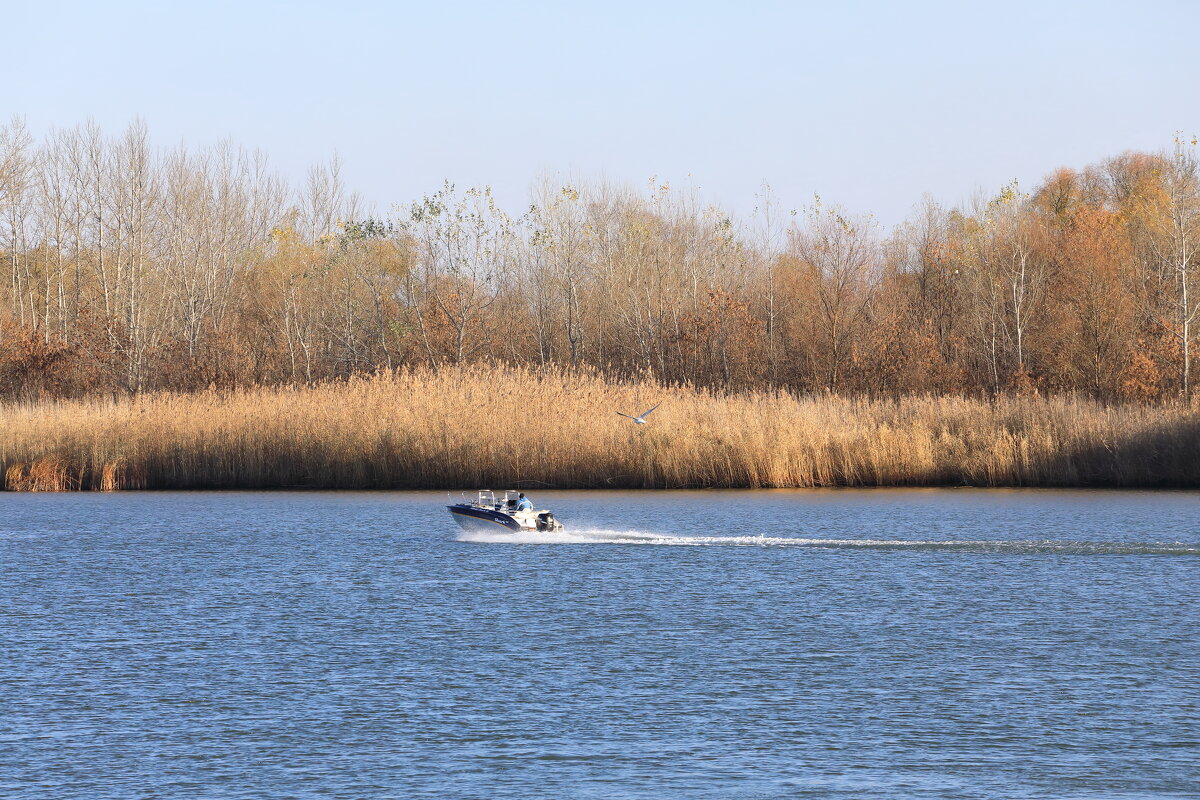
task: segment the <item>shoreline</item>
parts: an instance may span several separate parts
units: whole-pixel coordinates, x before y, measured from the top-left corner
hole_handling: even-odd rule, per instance
[[[1023,493],[1124,493],[1183,494],[1200,492],[1200,486],[1094,486],[1071,485],[1045,486],[907,485],[858,485],[852,486],[779,487],[762,488],[732,487],[667,488],[605,488],[583,487],[528,490],[532,493],[577,493],[694,494],[698,495],[722,493],[738,494],[807,493],[887,493],[920,492],[941,493],[976,492],[984,494]],[[28,490],[0,488],[0,495],[17,496],[46,495],[64,496],[192,494],[201,495],[285,494],[318,495],[326,494],[341,495],[364,494],[370,495],[451,493],[455,496],[472,494],[474,489],[414,488],[332,488],[310,487],[270,487],[248,488],[228,487],[224,488],[128,488],[106,491],[96,489]]]
[[[594,375],[503,366],[477,366],[435,371],[415,368],[314,386],[159,394],[0,407],[0,471],[6,491],[247,490],[395,490],[460,491],[489,486],[541,490],[665,490],[855,488],[1200,489],[1200,417],[1185,405],[1108,405],[1076,397],[1002,397],[992,400],[919,394],[887,400],[834,396],[805,397],[778,392],[724,393],[647,381],[629,384]],[[647,425],[634,425],[615,412],[646,407],[660,400],[663,405]]]

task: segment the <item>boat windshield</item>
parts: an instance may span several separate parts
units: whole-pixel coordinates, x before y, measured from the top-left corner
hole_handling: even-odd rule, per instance
[[[507,490],[503,492],[503,496],[498,498],[497,493],[492,490],[479,490],[476,502],[477,506],[498,510],[514,508],[517,504],[517,499],[518,493],[513,490]]]

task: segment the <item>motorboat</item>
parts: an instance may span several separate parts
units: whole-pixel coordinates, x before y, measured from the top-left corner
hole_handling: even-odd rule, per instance
[[[475,500],[466,500],[446,506],[459,526],[468,531],[500,532],[501,527],[513,533],[528,532],[560,532],[565,529],[549,510],[517,510],[518,492],[511,490],[504,491],[502,497],[491,490],[480,490]]]

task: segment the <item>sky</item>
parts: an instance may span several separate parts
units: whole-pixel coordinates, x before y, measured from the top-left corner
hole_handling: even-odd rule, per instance
[[[0,0],[6,24],[0,114],[23,116],[36,135],[93,119],[114,136],[137,116],[145,120],[156,145],[201,147],[225,139],[267,152],[277,170],[298,183],[310,165],[340,155],[346,182],[381,213],[437,190],[445,179],[461,186],[490,184],[504,206],[521,209],[540,176],[646,185],[652,179],[686,188],[744,218],[752,214],[765,181],[785,208],[806,206],[816,194],[855,213],[870,213],[886,228],[903,221],[925,194],[953,206],[1014,179],[1030,188],[1058,166],[1080,167],[1126,151],[1169,148],[1176,132],[1200,133],[1200,1],[1068,2],[669,2],[339,2],[27,2]]]

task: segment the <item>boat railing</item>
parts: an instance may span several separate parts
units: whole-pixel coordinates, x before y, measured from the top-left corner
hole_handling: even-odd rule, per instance
[[[497,510],[504,510],[508,509],[516,504],[516,497],[517,493],[513,490],[505,490],[502,497],[497,497],[498,493],[492,490],[479,490],[475,502],[476,506]]]

